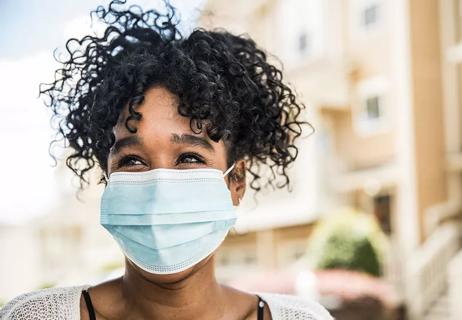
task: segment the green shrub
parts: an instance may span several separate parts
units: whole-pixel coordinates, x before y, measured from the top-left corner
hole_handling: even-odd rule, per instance
[[[383,272],[383,264],[386,241],[385,235],[381,231],[373,216],[350,209],[346,209],[334,214],[329,215],[325,218],[321,220],[315,228],[310,238],[309,249],[309,256],[314,268],[319,269],[345,269],[365,272],[374,276],[380,276]]]

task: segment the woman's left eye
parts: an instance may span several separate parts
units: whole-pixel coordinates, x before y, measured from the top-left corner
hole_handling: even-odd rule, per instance
[[[189,153],[187,154],[183,154],[178,158],[177,163],[178,164],[184,163],[188,164],[205,163],[205,162],[202,157],[196,154],[193,154]]]

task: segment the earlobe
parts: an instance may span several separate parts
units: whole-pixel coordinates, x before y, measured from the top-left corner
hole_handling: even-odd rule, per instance
[[[239,204],[243,197],[245,192],[246,187],[245,182],[245,175],[244,178],[240,179],[239,182],[236,183],[236,192],[238,200],[238,204]]]

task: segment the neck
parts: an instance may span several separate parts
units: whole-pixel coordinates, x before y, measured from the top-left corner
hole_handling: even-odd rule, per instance
[[[214,272],[213,257],[209,259],[190,269],[175,275],[153,275],[139,270],[127,261],[125,273],[122,279],[122,293],[127,303],[127,311],[131,314],[135,311],[141,318],[166,319],[220,319],[224,311],[224,293],[221,286],[217,283]]]

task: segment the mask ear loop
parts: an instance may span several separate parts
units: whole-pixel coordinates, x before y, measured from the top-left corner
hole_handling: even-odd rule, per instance
[[[223,177],[224,177],[230,173],[234,168],[235,167],[235,163],[232,163],[234,164],[230,167],[224,172]]]

